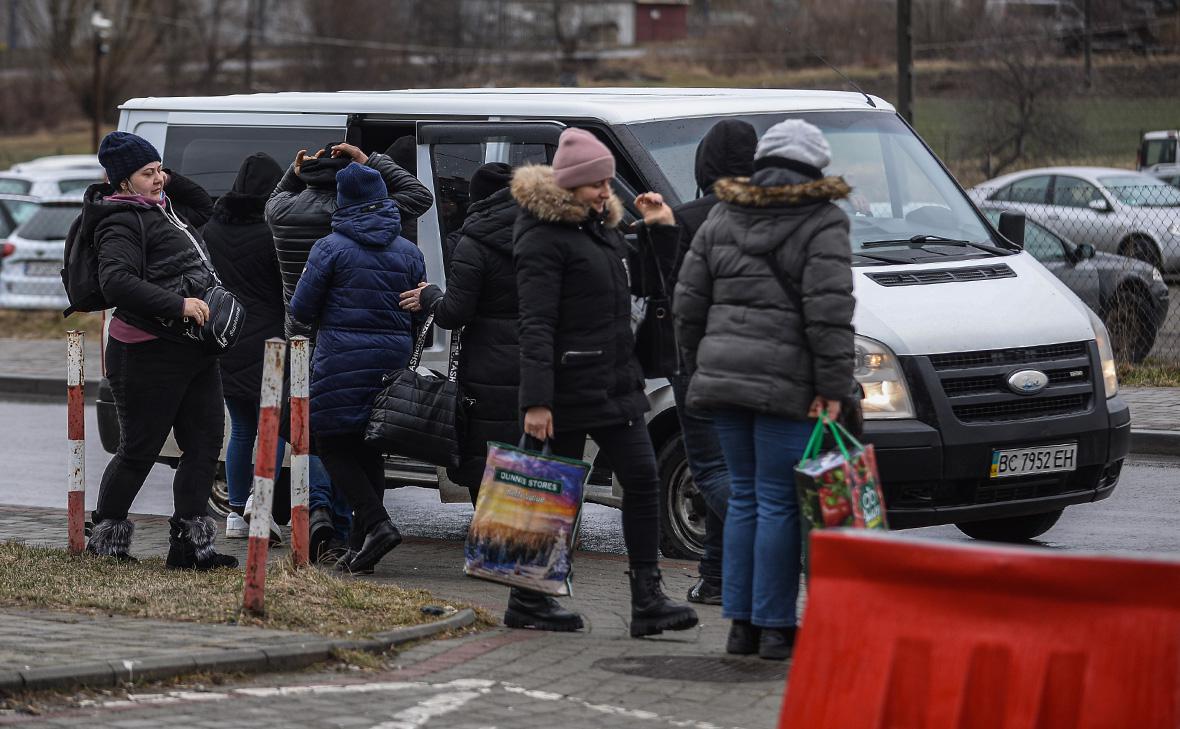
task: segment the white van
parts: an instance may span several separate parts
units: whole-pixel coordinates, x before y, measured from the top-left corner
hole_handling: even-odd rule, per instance
[[[384,150],[396,138],[412,133],[418,142],[417,175],[434,193],[437,203],[420,219],[419,238],[431,281],[443,282],[441,241],[464,217],[468,179],[477,167],[492,160],[515,165],[550,162],[561,129],[573,125],[589,129],[612,148],[618,160],[616,186],[626,202],[638,191],[657,190],[674,204],[695,197],[694,154],[701,136],[723,117],[741,117],[761,131],[787,117],[803,118],[824,129],[834,152],[829,174],[844,175],[855,191],[845,205],[851,219],[855,269],[858,378],[863,386],[867,439],[875,444],[893,527],[954,523],[974,537],[1028,539],[1049,529],[1066,506],[1107,498],[1115,487],[1129,443],[1129,410],[1118,395],[1113,358],[1103,325],[1083,303],[1033,258],[1020,250],[1024,218],[1008,215],[1003,224],[1007,239],[986,221],[938,159],[886,102],[857,93],[734,89],[472,89],[380,92],[286,93],[217,97],[132,99],[122,106],[119,129],[140,134],[162,150],[165,164],[196,180],[216,196],[227,191],[244,156],[263,150],[286,165],[300,148],[315,149],[332,140],[346,139],[368,152]],[[700,551],[704,508],[688,474],[671,393],[665,380],[652,380],[648,389],[653,408],[648,418],[663,481],[663,549],[667,555],[688,556]],[[391,461],[390,484],[438,483],[434,469]],[[599,462],[588,500],[615,506],[621,502],[608,470]],[[100,395],[100,425],[109,451],[118,438],[114,411],[106,387]],[[431,367],[441,370],[447,336],[436,336]]]

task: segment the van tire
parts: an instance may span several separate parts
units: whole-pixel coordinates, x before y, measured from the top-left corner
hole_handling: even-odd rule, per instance
[[[956,527],[966,535],[978,540],[1010,543],[1030,541],[1048,531],[1057,523],[1063,512],[1063,508],[1045,513],[968,522],[956,523]]]
[[[698,560],[704,555],[703,538],[705,506],[692,480],[688,467],[682,435],[678,430],[658,448],[657,463],[661,486],[660,497],[660,547],[663,557],[681,559]]]

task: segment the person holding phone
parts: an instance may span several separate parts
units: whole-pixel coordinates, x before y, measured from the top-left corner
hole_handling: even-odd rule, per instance
[[[623,488],[623,533],[628,552],[632,610],[630,632],[633,638],[695,627],[698,616],[690,606],[671,601],[663,592],[658,562],[660,485],[654,451],[643,414],[649,409],[643,372],[634,352],[630,247],[619,229],[624,207],[611,188],[616,166],[611,151],[589,131],[570,127],[561,134],[552,165],[523,166],[515,172],[510,189],[521,209],[514,227],[514,259],[519,300],[520,402],[525,432],[538,441],[550,441],[554,455],[582,458],[587,436],[597,443]],[[657,193],[644,193],[634,203],[643,216],[648,238],[677,243],[672,211]]]

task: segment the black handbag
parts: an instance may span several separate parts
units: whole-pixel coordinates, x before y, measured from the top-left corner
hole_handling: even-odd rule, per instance
[[[208,287],[201,297],[208,307],[210,315],[201,326],[191,322],[185,331],[185,335],[198,342],[209,352],[215,354],[222,354],[236,344],[242,329],[246,314],[245,308],[233,294],[222,286],[214,268],[193,235],[186,228],[180,228],[189,239],[213,279],[213,284]]]
[[[638,286],[646,297],[646,313],[635,334],[635,354],[642,367],[646,378],[666,377],[680,372],[680,354],[675,335],[671,294],[668,288],[669,275],[675,277],[676,271],[666,273],[654,244],[640,245],[639,253],[640,271]],[[646,228],[639,234],[646,235]]]
[[[417,370],[434,318],[432,313],[423,324],[407,367],[388,374],[383,379],[385,386],[375,399],[364,435],[365,442],[387,454],[396,454],[438,466],[456,468],[460,461],[459,439],[461,412],[461,398],[457,377],[462,330],[451,331],[448,373],[446,379],[433,373],[422,375]]]

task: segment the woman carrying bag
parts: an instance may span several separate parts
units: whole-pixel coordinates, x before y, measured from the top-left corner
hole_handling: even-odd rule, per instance
[[[400,236],[400,216],[379,171],[353,162],[337,173],[337,207],[332,216],[332,233],[315,243],[291,301],[290,314],[303,325],[317,325],[317,341],[313,356],[310,389],[311,431],[321,457],[333,483],[343,489],[355,516],[353,527],[360,549],[350,550],[339,563],[340,568],[355,573],[367,572],[403,539],[383,506],[384,458],[381,450],[364,442],[364,434],[372,407],[386,374],[406,367],[410,357],[417,318],[399,308],[399,294],[425,280],[425,264],[421,250]]]
[[[698,622],[691,607],[673,602],[662,591],[658,559],[659,527],[659,481],[654,451],[643,415],[649,409],[643,372],[635,356],[627,241],[617,229],[623,207],[610,188],[616,165],[610,150],[588,131],[572,128],[562,132],[552,166],[527,166],[516,170],[510,189],[521,209],[514,230],[514,258],[519,299],[520,401],[525,433],[540,441],[550,441],[554,455],[581,459],[587,435],[597,443],[623,487],[623,530],[629,558],[632,605],[631,636],[637,637],[690,628]],[[635,200],[648,226],[674,226],[672,211],[657,194],[648,193]]]
[[[796,607],[801,569],[800,523],[794,470],[814,430],[814,417],[836,418],[853,385],[854,350],[852,320],[854,305],[848,218],[833,202],[848,195],[849,187],[841,178],[822,175],[832,153],[820,129],[802,120],[788,120],[771,127],[757,143],[753,176],[721,179],[713,187],[720,202],[700,228],[681,266],[675,291],[674,310],[678,338],[691,378],[686,399],[690,407],[711,412],[730,476],[732,489],[724,528],[722,615],[732,620],[726,652],[780,660],[790,657],[796,637]],[[787,289],[775,274],[779,272],[789,279]]]
[[[205,325],[211,309],[201,297],[216,280],[197,229],[207,221],[213,208],[211,198],[196,184],[161,167],[160,156],[150,143],[134,134],[115,131],[104,137],[97,154],[110,182],[88,187],[77,232],[79,244],[93,246],[97,252],[102,295],[115,309],[106,350],[107,373],[120,422],[119,446],[103,474],[87,551],[127,561],[134,526],[126,516],[171,430],[182,453],[173,479],[174,505],[166,567],[177,568],[237,567],[237,559],[214,551],[215,523],[205,514],[221,447],[224,423],[221,381],[217,356],[194,337],[194,329]]]

